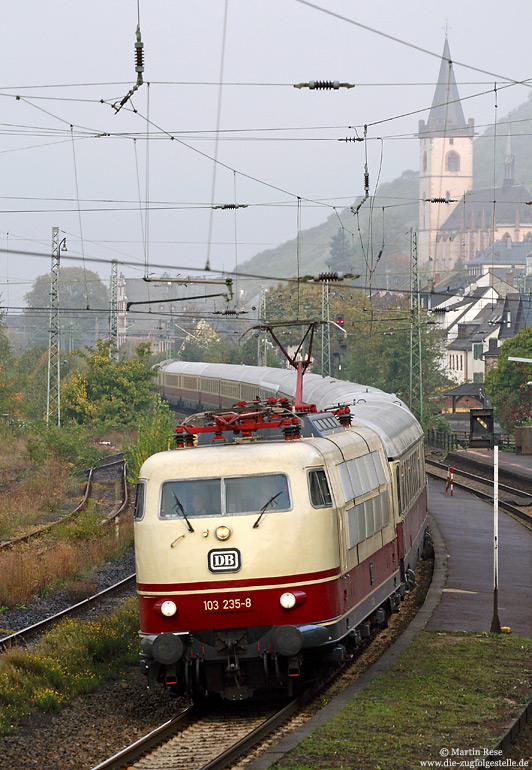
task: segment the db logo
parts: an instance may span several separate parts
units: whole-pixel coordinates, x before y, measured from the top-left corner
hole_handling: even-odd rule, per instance
[[[214,573],[223,572],[229,573],[232,572],[238,572],[241,568],[241,558],[239,550],[235,549],[218,549],[209,551],[208,556],[208,570]]]

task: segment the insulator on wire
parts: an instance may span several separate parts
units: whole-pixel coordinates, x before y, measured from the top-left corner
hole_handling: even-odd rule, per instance
[[[435,203],[444,203],[448,204],[452,202],[456,202],[456,200],[445,197],[435,197],[433,198],[425,199],[426,202]]]
[[[143,52],[144,45],[141,38],[140,26],[137,26],[136,32],[135,55],[135,61],[136,65],[135,70],[137,73],[137,85],[143,85],[143,80],[142,74],[144,71],[144,50]]]
[[[229,204],[224,204],[212,206],[213,209],[220,210],[229,210],[233,209],[246,208],[248,204],[236,204],[233,203]]]
[[[365,193],[368,194],[369,194],[369,172],[366,170],[364,173],[364,185]]]
[[[335,90],[339,89],[340,85],[339,81],[309,81],[308,87],[312,90],[316,89],[317,90]]]
[[[363,142],[365,138],[361,137],[345,137],[347,138],[342,138],[337,141],[352,142]]]
[[[326,81],[313,80],[309,82],[294,84],[294,87],[299,89],[304,88],[308,88],[312,90],[337,90],[341,88],[345,88],[349,89],[355,87],[355,84],[344,82],[325,80]]]
[[[320,281],[341,281],[344,277],[343,273],[333,272],[323,272],[316,276],[315,280]]]

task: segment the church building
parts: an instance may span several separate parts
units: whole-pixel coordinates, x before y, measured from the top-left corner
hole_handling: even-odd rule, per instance
[[[431,262],[433,271],[444,266],[438,260],[438,235],[442,226],[457,207],[462,196],[473,188],[473,151],[474,121],[471,117],[466,123],[454,74],[447,37],[445,42],[437,85],[428,120],[419,122],[420,158],[419,188],[420,193],[418,237],[418,253],[420,263]]]
[[[446,38],[434,99],[427,122],[420,121],[418,134],[420,141],[420,196],[418,250],[420,264],[428,262],[433,273],[454,268],[459,259],[464,265],[497,241],[515,243],[529,241],[532,249],[532,207],[528,204],[531,199],[528,190],[514,182],[514,161],[510,131],[507,131],[503,186],[498,188],[473,189],[473,152],[474,122],[471,117],[466,123],[454,74],[448,42]]]

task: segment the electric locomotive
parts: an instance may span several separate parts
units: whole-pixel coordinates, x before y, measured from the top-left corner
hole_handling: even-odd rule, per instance
[[[422,429],[404,404],[394,396],[372,388],[310,374],[304,378],[304,401],[317,404],[297,409],[290,405],[298,386],[295,373],[277,369],[182,362],[163,363],[158,377],[162,395],[178,406],[200,407],[208,412],[177,427],[177,448],[148,457],[140,472],[135,509],[135,540],[137,583],[140,608],[141,663],[151,685],[160,682],[176,694],[187,693],[195,697],[214,691],[227,700],[243,700],[260,691],[277,690],[291,693],[297,681],[306,681],[342,661],[394,612],[414,579],[413,571],[424,547],[426,527],[426,486]]]

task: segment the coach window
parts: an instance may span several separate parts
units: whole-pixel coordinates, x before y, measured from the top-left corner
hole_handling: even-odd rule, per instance
[[[145,505],[145,482],[138,482],[136,489],[136,494],[134,512],[134,520],[138,521],[142,519],[144,515]]]
[[[309,471],[308,475],[310,498],[312,506],[318,508],[332,506],[332,500],[326,476],[323,469]]]

